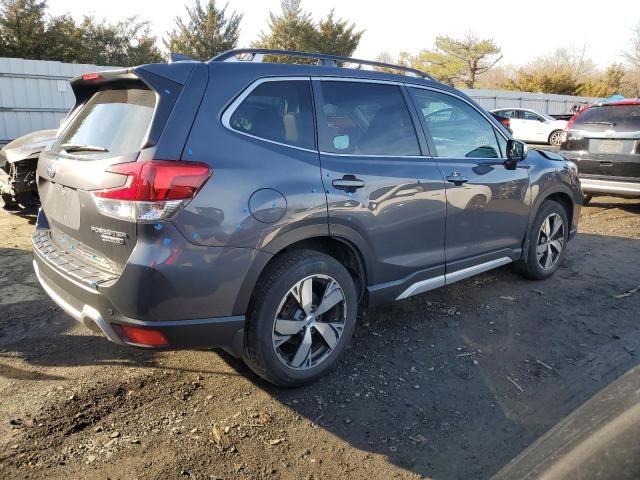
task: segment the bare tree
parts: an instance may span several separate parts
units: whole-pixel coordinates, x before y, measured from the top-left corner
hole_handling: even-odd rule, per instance
[[[640,21],[633,30],[633,34],[629,42],[629,48],[622,52],[623,57],[630,63],[635,67],[640,68]]]
[[[558,48],[551,54],[537,58],[531,62],[529,68],[533,70],[543,70],[553,72],[566,72],[577,81],[582,80],[586,77],[592,74],[595,69],[595,65],[593,61],[587,57],[587,49],[585,44],[581,47],[573,46]]]

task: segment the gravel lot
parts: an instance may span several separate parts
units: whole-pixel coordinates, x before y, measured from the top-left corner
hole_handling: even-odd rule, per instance
[[[34,214],[0,214],[0,478],[226,478],[349,478],[353,479],[433,477],[437,479],[490,477],[543,433],[612,380],[640,362],[640,292],[619,296],[640,286],[640,201],[599,197],[583,211],[579,235],[571,244],[563,266],[551,280],[537,283],[525,281],[505,268],[362,315],[352,346],[336,371],[315,385],[297,390],[278,390],[263,383],[237,361],[219,352],[153,352],[121,348],[75,324],[45,296],[32,272],[30,246]]]

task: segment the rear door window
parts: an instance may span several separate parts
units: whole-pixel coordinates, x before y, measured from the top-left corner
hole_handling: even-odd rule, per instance
[[[617,130],[630,131],[636,131],[640,130],[640,105],[605,105],[598,107],[591,107],[578,116],[573,124],[573,128],[584,126],[595,127],[601,125],[604,129],[613,128]]]
[[[513,110],[501,110],[494,112],[498,115],[506,118],[513,119],[517,119],[517,115],[515,111]]]
[[[55,147],[56,151],[68,151],[72,154],[90,158],[100,158],[111,157],[139,151],[149,129],[156,103],[156,95],[150,90],[142,89],[125,89],[103,90],[96,92],[85,104],[63,132]],[[90,147],[83,150],[83,146]]]
[[[397,85],[359,82],[329,81],[320,81],[322,102],[318,109],[318,127],[320,148],[322,152],[355,155],[396,156],[417,156],[421,154],[414,126],[402,93]],[[447,118],[452,112],[442,112]]]
[[[434,142],[439,157],[454,158],[500,158],[501,152],[493,124],[467,103],[452,96],[430,90],[411,88],[417,108],[424,116],[426,126]],[[450,109],[454,113],[448,118],[437,114],[437,112]]]
[[[520,114],[521,114],[521,118],[525,120],[536,121],[541,121],[542,119],[540,116],[532,112],[526,111],[521,111]]]
[[[268,81],[261,83],[251,91],[231,113],[228,119],[223,119],[228,127],[239,132],[270,141],[293,146],[310,149],[315,149],[315,141],[312,104],[309,79],[287,80]]]

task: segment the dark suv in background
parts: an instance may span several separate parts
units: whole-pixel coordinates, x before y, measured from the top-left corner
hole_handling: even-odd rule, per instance
[[[552,153],[528,151],[523,143],[514,141],[498,121],[464,94],[412,69],[333,56],[253,49],[230,51],[207,62],[181,61],[85,75],[71,82],[77,100],[52,149],[42,154],[38,167],[38,186],[42,203],[33,240],[35,270],[44,289],[68,314],[117,343],[156,348],[222,347],[243,358],[254,371],[275,385],[292,386],[314,381],[335,365],[354,331],[358,308],[403,299],[512,262],[529,278],[544,279],[557,270],[580,215],[581,191],[575,165]],[[305,65],[259,62],[264,54],[319,62]],[[355,63],[394,69],[404,75],[343,67]]]
[[[575,162],[578,166],[583,191],[589,199],[594,194],[608,194],[628,196],[640,196],[640,99],[593,105],[576,114],[568,124],[564,133],[560,153]]]

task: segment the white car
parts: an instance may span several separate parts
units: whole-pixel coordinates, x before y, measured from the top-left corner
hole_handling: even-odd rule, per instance
[[[548,143],[555,146],[559,146],[561,142],[562,133],[567,124],[567,121],[561,120],[557,120],[549,116],[529,109],[519,108],[499,108],[491,112],[510,119],[510,127],[513,131],[513,138],[520,140],[535,143]]]

